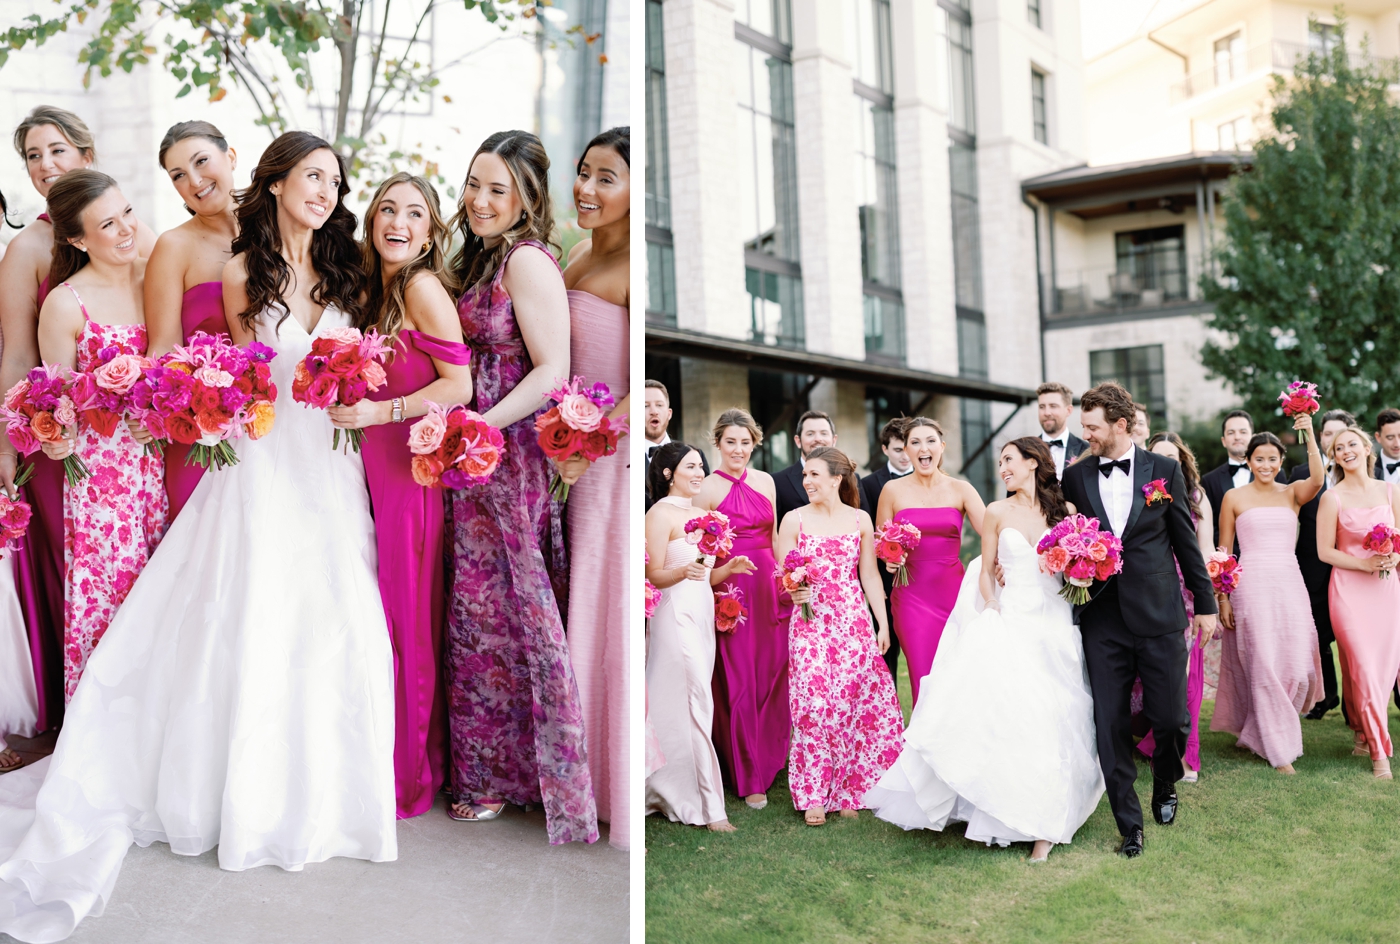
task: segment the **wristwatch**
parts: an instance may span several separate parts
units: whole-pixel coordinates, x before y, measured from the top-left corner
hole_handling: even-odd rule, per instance
[[[401,422],[404,418],[405,397],[395,397],[392,403],[392,422],[397,423]]]

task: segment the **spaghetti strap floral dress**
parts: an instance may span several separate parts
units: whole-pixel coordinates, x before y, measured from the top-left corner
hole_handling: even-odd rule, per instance
[[[105,436],[79,414],[76,451],[92,474],[75,485],[64,486],[65,634],[64,638],[65,702],[72,698],[89,656],[160,541],[167,523],[169,506],[164,481],[164,461],[159,454],[146,455],[122,421],[117,423],[112,437]],[[85,372],[99,367],[104,350],[116,346],[118,353],[144,356],[148,347],[145,324],[103,324],[92,321],[75,288],[64,282],[80,303],[85,323],[77,345],[76,369]]]
[[[586,753],[583,716],[555,587],[568,587],[560,506],[549,497],[548,486],[552,468],[539,446],[533,424],[541,409],[502,430],[506,446],[498,470],[484,485],[447,493],[451,572],[445,663],[451,755],[450,786],[457,802],[505,801],[519,805],[543,803],[550,844],[598,840],[596,807]],[[527,244],[548,252],[536,241],[523,241],[511,248],[489,283],[468,289],[457,305],[465,340],[472,350],[474,409],[483,413],[502,400],[533,368],[502,281],[510,256]]]

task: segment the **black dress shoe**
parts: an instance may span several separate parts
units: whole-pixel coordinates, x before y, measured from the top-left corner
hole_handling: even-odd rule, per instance
[[[1341,701],[1339,697],[1334,696],[1316,704],[1304,717],[1309,720],[1321,720],[1327,712],[1338,707]]]
[[[1124,857],[1131,858],[1139,856],[1143,853],[1144,845],[1144,834],[1141,827],[1133,827],[1123,839],[1119,851]]]
[[[1171,825],[1175,820],[1178,804],[1178,798],[1173,785],[1168,784],[1163,787],[1154,785],[1154,789],[1152,801],[1152,810],[1155,821],[1162,826]]]

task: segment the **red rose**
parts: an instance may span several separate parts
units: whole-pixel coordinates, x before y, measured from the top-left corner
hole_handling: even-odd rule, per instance
[[[217,409],[220,404],[220,395],[218,389],[197,385],[194,390],[191,399],[191,410],[196,413],[205,412]]]
[[[882,541],[877,544],[876,553],[879,560],[890,562],[899,562],[903,560],[905,555],[905,551],[902,545],[894,541]]]
[[[728,620],[735,620],[744,614],[740,602],[732,597],[725,597],[718,602],[717,609],[717,613],[719,617]]]
[[[584,441],[578,432],[567,427],[561,420],[539,431],[539,444],[547,456],[558,459],[565,459],[582,450]]]
[[[583,446],[582,450],[589,461],[595,461],[610,454],[615,451],[616,443],[616,438],[609,435],[608,431],[600,428],[586,434],[582,434]]]
[[[200,428],[188,414],[182,412],[171,416],[165,422],[166,430],[170,438],[176,442],[188,445],[197,442],[202,434]]]
[[[360,357],[356,348],[345,348],[336,351],[330,356],[328,368],[330,373],[343,378],[354,376],[362,369],[364,361]]]

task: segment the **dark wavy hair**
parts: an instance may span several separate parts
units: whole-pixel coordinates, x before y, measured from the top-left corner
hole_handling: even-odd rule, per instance
[[[579,158],[576,168],[576,173],[581,173],[583,162],[590,150],[595,147],[611,148],[619,154],[630,169],[630,126],[619,126],[603,131],[596,135],[588,142]]]
[[[291,269],[282,254],[282,241],[278,223],[278,200],[270,191],[271,185],[287,178],[296,165],[312,152],[324,149],[334,154],[340,179],[336,204],[323,225],[311,237],[311,262],[320,279],[311,290],[311,300],[321,306],[333,304],[348,315],[353,324],[360,324],[364,278],[359,247],[354,238],[358,220],[343,202],[350,191],[343,160],[325,140],[307,132],[295,131],[282,134],[265,150],[253,174],[249,187],[236,193],[238,233],[232,244],[233,255],[243,254],[249,307],[236,315],[250,332],[259,313],[272,305],[284,307],[277,328],[291,315],[283,297],[291,283]]]
[[[1053,527],[1068,516],[1068,507],[1057,478],[1055,462],[1048,446],[1039,437],[1022,437],[1010,441],[1003,448],[1014,447],[1024,459],[1033,460],[1038,464],[1035,473],[1035,497],[1049,528]]]
[[[75,169],[60,177],[53,185],[49,193],[47,210],[53,230],[54,244],[48,284],[57,287],[89,263],[88,253],[74,246],[71,240],[80,240],[86,235],[81,213],[93,202],[118,185],[115,179],[101,172],[89,169]]]
[[[843,504],[859,509],[860,505],[859,491],[855,464],[844,452],[833,446],[823,446],[815,449],[805,457],[804,461],[821,460],[826,464],[830,474],[837,476],[841,479],[839,490],[839,497]]]
[[[484,140],[473,156],[468,171],[469,177],[477,157],[485,153],[496,154],[506,165],[522,207],[522,217],[502,234],[501,241],[489,249],[471,229],[466,180],[462,186],[456,214],[448,226],[461,234],[462,243],[451,263],[451,269],[464,291],[491,277],[516,243],[525,240],[535,240],[545,245],[557,259],[560,253],[548,180],[550,161],[538,137],[526,131],[513,130],[494,133]]]
[[[700,452],[696,448],[684,442],[673,440],[658,448],[653,455],[647,470],[647,488],[649,497],[653,502],[658,501],[669,493],[676,468],[690,452]],[[665,474],[670,472],[670,478]]]
[[[1181,464],[1190,509],[1198,518],[1201,514],[1199,500],[1201,496],[1199,468],[1194,454],[1178,433],[1171,431],[1163,431],[1152,435],[1147,443],[1147,451],[1152,451],[1152,447],[1161,442],[1169,442],[1177,448],[1181,457]]]

